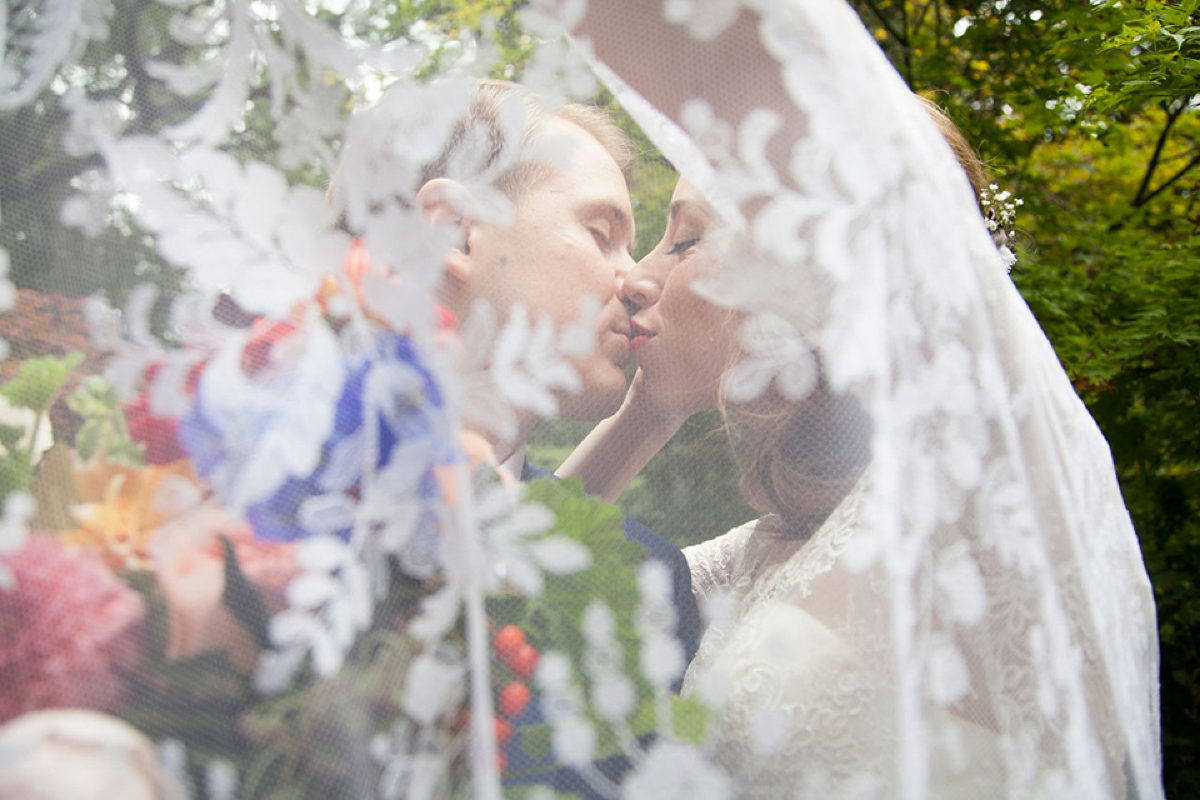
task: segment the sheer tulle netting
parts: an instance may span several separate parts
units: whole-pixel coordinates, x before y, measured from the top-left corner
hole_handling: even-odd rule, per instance
[[[6,258],[0,548],[0,797],[436,797],[1161,798],[1155,604],[1106,445],[1007,274],[962,169],[937,128],[843,0],[720,0],[498,4],[476,30],[443,36],[437,9],[394,34],[400,11],[369,2],[44,0],[6,7],[0,144],[30,154],[0,185]],[[656,468],[683,518],[696,507],[747,508],[739,526],[680,551],[607,505],[695,413],[719,420],[729,498],[710,497],[686,448],[664,449]],[[599,423],[551,477],[529,464],[535,424],[561,416]],[[675,193],[653,210],[626,188],[638,154],[611,114],[679,171]],[[633,262],[634,227],[665,219],[661,242]],[[516,75],[523,88],[482,77]]]

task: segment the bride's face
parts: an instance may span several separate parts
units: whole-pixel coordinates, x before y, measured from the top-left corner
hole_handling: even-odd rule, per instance
[[[671,199],[668,226],[659,244],[637,264],[621,284],[622,297],[631,308],[632,348],[643,374],[642,386],[656,406],[666,411],[689,414],[717,406],[721,376],[736,354],[736,319],[732,312],[714,305],[693,292],[692,283],[721,266],[713,239],[722,224],[710,205],[693,186],[681,178]]]

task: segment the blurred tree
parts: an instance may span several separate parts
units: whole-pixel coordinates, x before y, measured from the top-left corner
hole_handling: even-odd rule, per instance
[[[910,86],[943,104],[1006,185],[1026,200],[1018,225],[1019,262],[1013,276],[1108,439],[1155,588],[1160,617],[1165,774],[1169,797],[1200,796],[1200,404],[1200,284],[1200,118],[1200,1],[1130,3],[1099,0],[853,0],[861,16]]]

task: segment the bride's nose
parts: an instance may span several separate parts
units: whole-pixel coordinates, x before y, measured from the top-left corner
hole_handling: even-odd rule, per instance
[[[661,294],[661,284],[647,264],[648,256],[632,268],[623,278],[619,279],[618,292],[621,299],[628,304],[635,305],[639,308],[645,308],[658,302]]]

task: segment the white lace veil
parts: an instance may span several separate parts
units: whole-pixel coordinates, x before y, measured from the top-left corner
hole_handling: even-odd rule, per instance
[[[29,452],[30,468],[2,485],[0,628],[13,643],[0,661],[17,699],[0,705],[0,798],[48,780],[65,757],[53,742],[99,743],[139,764],[152,796],[265,797],[280,775],[316,775],[297,795],[375,797],[532,796],[563,790],[604,797],[1162,798],[1154,600],[1106,444],[1007,274],[951,150],[844,0],[536,1],[518,15],[504,2],[480,28],[446,39],[433,22],[413,22],[400,42],[381,37],[390,12],[372,1],[162,0],[119,7],[100,0],[40,0],[5,8],[0,141],[31,155],[1,178],[10,380],[32,356],[85,352],[52,417],[57,445],[41,457],[34,431],[4,452]],[[581,383],[574,365],[589,351],[598,305],[583,302],[581,323],[561,325],[520,308],[473,308],[467,320],[438,316],[447,251],[462,247],[455,225],[431,225],[419,193],[475,95],[474,80],[500,64],[517,18],[525,31],[514,47],[535,49],[520,77],[551,114],[562,99],[591,100],[602,86],[711,208],[703,237],[712,267],[664,294],[691,290],[723,314],[720,403],[746,501],[763,516],[686,552],[706,629],[677,700],[670,693],[684,662],[664,571],[616,561],[570,537],[585,513],[542,483],[524,493],[473,468],[488,457],[461,428],[511,444],[525,416],[551,417]],[[212,606],[254,584],[258,617],[233,610],[225,623],[247,629],[252,692],[277,704],[188,738],[172,728],[171,715],[228,708],[233,688],[200,683],[186,713],[154,691],[207,672],[138,671],[124,641],[170,619],[169,655],[186,620],[164,576],[197,575],[202,566],[224,576]],[[489,709],[517,670],[493,638],[510,596],[560,598],[574,590],[584,601],[526,674],[542,714],[525,733],[529,764],[501,769]],[[502,227],[518,219],[501,179],[529,147],[445,167],[466,191],[460,213]],[[80,565],[46,542],[104,540],[103,509],[135,485],[154,516],[141,539]],[[137,459],[108,458],[99,495],[88,496],[88,435],[124,442],[142,436]],[[93,654],[56,660],[73,689],[50,673],[55,635],[66,614]],[[158,436],[177,437],[187,466],[165,478],[150,455]],[[30,200],[54,170],[73,176],[48,220]],[[569,583],[593,566],[628,572],[628,608],[600,581]],[[69,518],[52,520],[54,475],[74,474]],[[571,163],[571,151],[551,139],[534,150],[554,170]],[[106,710],[100,721],[38,717],[56,707]],[[39,411],[6,393],[14,425]],[[115,715],[141,731],[105,738]],[[500,129],[519,138],[520,117],[501,114]],[[148,591],[134,574],[158,574],[161,592]],[[74,595],[53,582],[77,568]],[[471,721],[447,722],[466,703]]]

